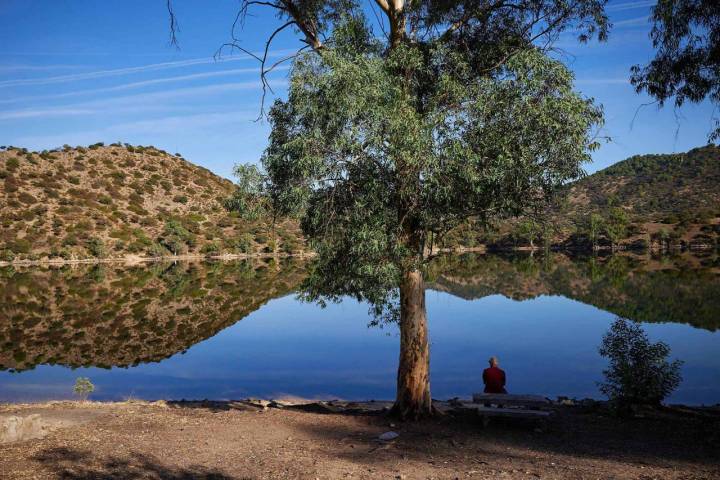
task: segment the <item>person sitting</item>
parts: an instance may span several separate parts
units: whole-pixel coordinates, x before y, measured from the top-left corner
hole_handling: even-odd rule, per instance
[[[483,372],[483,380],[485,387],[484,392],[494,394],[508,394],[505,388],[506,382],[506,376],[504,371],[498,367],[498,358],[494,356],[489,359],[490,367],[485,369]]]

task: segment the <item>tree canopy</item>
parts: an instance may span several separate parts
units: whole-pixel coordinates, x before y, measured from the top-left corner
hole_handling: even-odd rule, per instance
[[[653,9],[651,18],[654,24],[650,34],[653,46],[656,50],[656,56],[645,66],[635,65],[632,69],[631,81],[638,93],[645,92],[656,99],[662,107],[668,100],[673,100],[676,107],[682,106],[686,101],[697,103],[707,98],[716,105],[720,102],[720,3],[716,0],[660,0]],[[720,140],[720,119],[715,118],[715,127],[709,135],[709,141]]]
[[[397,287],[397,277],[406,260],[419,260],[431,233],[442,234],[470,215],[483,219],[519,214],[538,205],[560,185],[581,175],[580,164],[589,159],[590,133],[601,121],[601,109],[572,91],[572,75],[563,65],[534,48],[515,54],[492,76],[473,76],[471,61],[441,44],[423,48],[411,45],[398,47],[388,56],[372,35],[361,17],[347,17],[330,38],[335,46],[319,55],[302,55],[294,64],[287,101],[277,100],[269,112],[272,129],[269,146],[263,158],[274,200],[284,213],[303,210],[303,229],[321,254],[311,296],[353,295],[375,303]],[[414,78],[407,82],[397,80],[397,71],[405,71]]]
[[[247,51],[262,63],[261,79],[278,64],[266,66],[270,44],[279,32],[293,27],[306,45],[292,58],[288,98],[276,100],[268,114],[272,129],[262,161],[267,177],[259,183],[247,168],[240,173],[246,190],[235,197],[237,209],[251,211],[255,185],[262,185],[274,213],[300,215],[303,230],[318,255],[304,290],[305,298],[325,302],[349,295],[372,304],[375,315],[400,314],[400,355],[395,413],[414,418],[432,413],[429,378],[429,349],[422,269],[431,240],[469,217],[483,221],[539,209],[558,187],[582,174],[582,165],[597,144],[593,136],[603,117],[599,107],[573,90],[573,74],[549,53],[555,38],[572,28],[581,41],[607,36],[608,24],[603,0],[496,0],[432,1],[378,0],[364,7],[351,0],[246,0],[239,11],[239,19],[252,6],[272,7],[282,24],[269,35],[264,55],[258,56],[240,46],[234,34],[227,47]],[[381,12],[374,23],[368,20],[367,12],[378,7]]]

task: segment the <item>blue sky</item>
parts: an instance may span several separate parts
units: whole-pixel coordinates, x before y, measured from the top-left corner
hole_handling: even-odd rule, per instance
[[[180,50],[169,45],[168,18],[164,0],[0,0],[0,144],[38,149],[116,141],[155,146],[173,152],[229,178],[235,162],[256,162],[267,142],[268,123],[254,121],[259,113],[261,91],[256,62],[243,55],[228,55],[216,62],[212,56],[220,45],[229,39],[231,23],[238,5],[238,0],[174,0],[180,26]],[[614,25],[608,43],[579,45],[567,34],[556,44],[565,51],[564,59],[576,76],[576,89],[604,105],[606,119],[604,134],[614,139],[594,154],[594,163],[586,167],[589,173],[635,154],[677,152],[704,145],[712,124],[713,106],[709,103],[688,106],[677,112],[671,108],[641,107],[651,100],[634,92],[628,81],[629,66],[652,59],[648,17],[653,0],[618,0],[609,2],[608,12]],[[241,37],[247,50],[260,51],[277,21],[272,13],[259,7],[247,20]],[[279,36],[270,53],[277,59],[299,45],[296,37],[288,32]],[[279,70],[270,80],[277,95],[284,95],[288,70]]]

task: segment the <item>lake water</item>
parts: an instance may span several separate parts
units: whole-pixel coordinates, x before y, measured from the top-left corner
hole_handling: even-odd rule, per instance
[[[304,277],[306,264],[298,260],[260,260],[207,263],[152,264],[132,267],[105,265],[56,268],[0,269],[0,401],[28,401],[70,398],[76,377],[87,376],[97,387],[92,399],[226,399],[291,396],[310,398],[393,399],[399,344],[397,326],[369,327],[368,306],[349,299],[323,308],[297,300],[295,294]],[[434,399],[467,396],[482,389],[480,376],[488,357],[496,354],[508,375],[510,392],[601,398],[596,383],[601,380],[605,362],[596,351],[603,335],[618,315],[640,321],[651,338],[670,344],[673,357],[683,359],[683,382],[669,401],[690,404],[720,403],[720,259],[717,255],[662,257],[627,255],[599,258],[576,258],[553,253],[547,256],[465,255],[439,258],[428,268],[427,299],[431,347],[431,386]]]

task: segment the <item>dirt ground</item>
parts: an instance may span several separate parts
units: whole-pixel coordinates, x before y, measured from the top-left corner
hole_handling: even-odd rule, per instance
[[[0,405],[0,419],[38,414],[49,421],[50,431],[42,438],[0,444],[0,478],[7,479],[248,479],[644,479],[720,479],[720,415],[716,410],[663,412],[630,420],[620,420],[596,408],[558,407],[555,416],[543,427],[524,421],[494,420],[486,427],[472,414],[447,414],[432,420],[415,423],[398,423],[381,413],[331,412],[318,405],[295,408],[264,408],[240,402],[151,403],[139,402],[109,403],[60,402],[40,405]],[[377,436],[392,430],[400,435],[392,441],[382,442]]]

